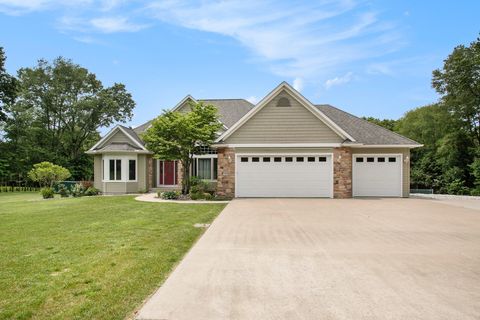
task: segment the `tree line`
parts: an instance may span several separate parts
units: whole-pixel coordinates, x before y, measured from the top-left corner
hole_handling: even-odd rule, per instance
[[[439,101],[433,104],[416,108],[408,112],[401,118],[397,120],[386,119],[382,120],[370,117],[365,119],[392,130],[423,144],[422,148],[413,149],[411,160],[411,187],[416,188],[430,188],[439,193],[480,195],[480,37],[468,46],[460,45],[454,48],[453,52],[445,59],[442,69],[433,70],[432,79],[432,86],[440,96]]]
[[[16,76],[8,74],[5,68],[6,55],[0,46],[0,180],[26,180],[29,171],[34,164],[47,161],[63,166],[69,170],[74,180],[87,180],[93,177],[93,159],[84,153],[100,138],[98,129],[119,122],[125,122],[131,120],[135,103],[123,84],[117,83],[107,87],[91,72],[67,59],[60,57],[51,62],[39,60],[36,66],[19,69]]]

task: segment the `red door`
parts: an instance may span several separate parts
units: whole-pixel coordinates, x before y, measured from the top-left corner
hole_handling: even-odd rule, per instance
[[[159,179],[160,185],[175,185],[176,183],[176,165],[175,161],[160,161],[159,166],[160,166],[159,171]]]

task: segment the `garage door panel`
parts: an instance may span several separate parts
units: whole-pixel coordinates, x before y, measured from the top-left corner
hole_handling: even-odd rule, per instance
[[[292,158],[292,162],[285,162],[285,156],[282,156],[281,162],[273,162],[273,155],[270,162],[252,162],[250,156],[247,162],[237,161],[237,191],[236,193],[238,197],[332,197],[332,165],[330,155],[325,162],[320,162],[317,154],[314,162],[308,162],[307,157],[303,157],[305,162],[297,162],[295,156],[286,156]],[[259,156],[260,161],[269,156]]]
[[[355,155],[353,161],[353,196],[380,196],[397,197],[401,196],[402,182],[401,178],[402,170],[402,163],[400,155]],[[364,162],[358,162],[356,158],[362,158]],[[367,162],[367,158],[375,160],[372,162]],[[379,162],[380,157],[384,162]]]

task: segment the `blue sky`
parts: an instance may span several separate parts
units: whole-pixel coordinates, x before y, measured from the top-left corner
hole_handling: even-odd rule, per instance
[[[312,1],[191,1],[53,0],[0,0],[0,44],[7,52],[7,70],[14,74],[19,67],[34,66],[39,58],[53,59],[58,56],[64,56],[89,69],[106,85],[118,82],[125,83],[137,104],[131,125],[138,125],[159,114],[163,109],[172,107],[187,94],[200,98],[242,98],[258,101],[283,80],[293,85],[314,103],[329,103],[356,115],[396,119],[410,109],[437,101],[438,97],[430,85],[431,71],[441,66],[443,61],[456,45],[471,43],[480,33],[480,1],[330,1],[326,0]]]

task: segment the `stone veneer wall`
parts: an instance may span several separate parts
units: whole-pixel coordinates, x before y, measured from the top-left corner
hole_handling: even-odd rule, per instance
[[[147,165],[147,186],[146,186],[149,191],[152,187],[153,189],[153,162],[154,164],[153,158],[152,156],[148,156],[146,157]]]
[[[177,177],[177,185],[180,186],[182,185],[183,178],[184,174],[183,170],[183,166],[181,162],[182,161],[177,161],[176,163],[177,173],[176,171]]]
[[[232,148],[219,148],[217,152],[218,152],[218,164],[217,187],[217,194],[222,196],[233,197],[235,196],[235,150]]]
[[[334,174],[334,198],[352,198],[352,153],[350,148],[341,147],[339,148],[334,148],[333,156]]]

